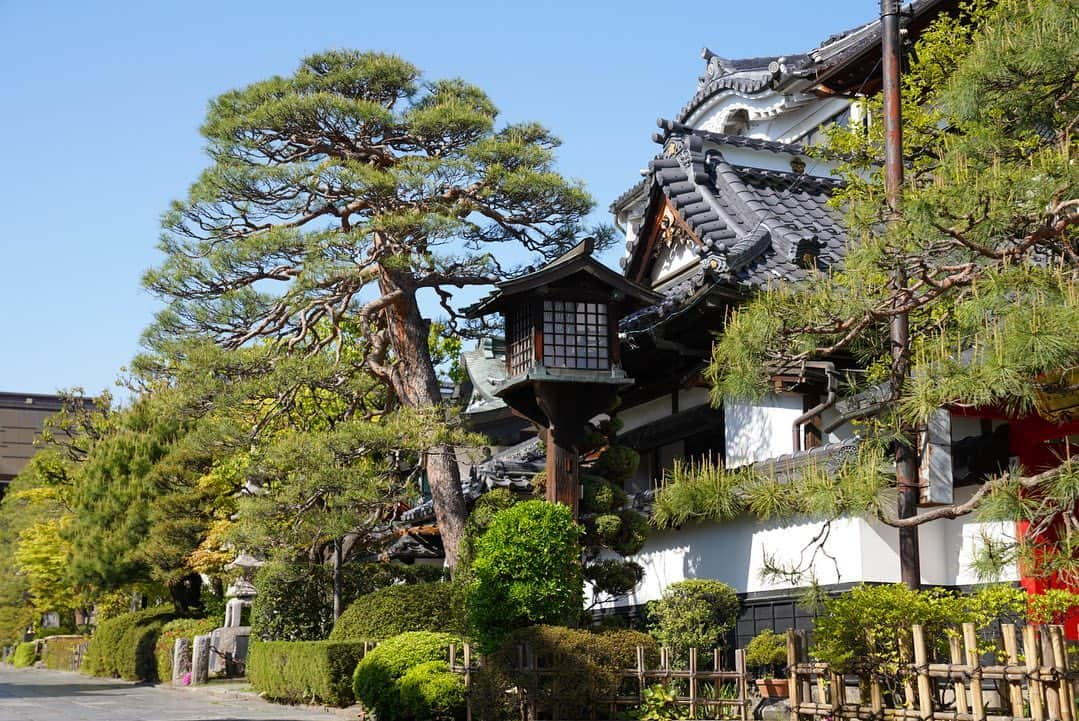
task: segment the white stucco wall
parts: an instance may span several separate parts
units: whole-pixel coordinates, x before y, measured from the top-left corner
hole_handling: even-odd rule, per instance
[[[792,452],[792,424],[803,412],[803,397],[797,394],[770,394],[757,401],[750,403],[728,400],[724,403],[726,457],[727,467],[732,468],[767,459]]]
[[[669,584],[689,578],[713,578],[727,583],[740,593],[788,589],[794,586],[763,579],[761,573],[767,553],[781,561],[794,562],[822,529],[819,523],[761,523],[747,517],[722,524],[689,525],[677,530],[653,531],[641,553],[634,558],[644,568],[645,574],[639,587],[618,605],[637,605],[659,598]],[[822,584],[869,582],[899,582],[898,535],[896,529],[857,519],[845,519],[833,524],[824,549],[833,559],[819,553],[815,566],[817,581]],[[1014,532],[1014,524],[984,524],[970,518],[937,521],[922,527],[919,532],[923,583],[930,585],[970,585],[983,582],[970,569],[971,556],[986,534],[997,537],[1010,537]],[[1013,568],[999,580],[1018,581],[1018,572]],[[966,498],[971,489],[960,489]]]

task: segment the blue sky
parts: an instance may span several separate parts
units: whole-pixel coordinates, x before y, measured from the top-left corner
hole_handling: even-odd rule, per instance
[[[171,199],[181,196],[205,163],[198,131],[208,100],[217,94],[273,74],[289,74],[303,55],[320,49],[349,47],[392,51],[423,68],[429,77],[461,76],[487,90],[508,121],[539,120],[561,137],[560,170],[585,181],[598,202],[596,220],[604,220],[607,204],[635,181],[656,150],[650,139],[658,116],[671,117],[694,92],[702,45],[731,58],[804,52],[835,32],[874,18],[877,0],[775,0],[666,3],[660,2],[298,2],[263,1],[99,2],[0,0],[0,135],[5,145],[0,170],[0,391],[47,392],[79,385],[93,393],[112,386],[120,369],[137,352],[139,335],[152,318],[158,302],[140,287],[141,273],[160,259],[155,247],[159,216]]]

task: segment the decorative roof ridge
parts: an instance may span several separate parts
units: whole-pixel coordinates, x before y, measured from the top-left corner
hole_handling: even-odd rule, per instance
[[[640,193],[647,190],[651,183],[651,175],[649,174],[636,183],[617,197],[608,207],[609,211],[613,214],[617,214],[631,198]]]
[[[788,143],[760,138],[722,133],[694,128],[685,124],[681,121],[662,118],[657,118],[657,125],[663,132],[653,133],[653,141],[662,145],[673,135],[678,134],[683,135],[692,134],[712,143],[768,151],[776,153],[796,155],[804,155],[808,153],[805,146],[799,143]]]

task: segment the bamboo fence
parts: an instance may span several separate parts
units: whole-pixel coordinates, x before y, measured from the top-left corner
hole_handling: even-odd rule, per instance
[[[647,663],[645,649],[637,646],[635,667],[619,669],[621,694],[596,703],[588,720],[625,718],[624,713],[641,705],[645,690],[656,683],[677,690],[672,702],[687,714],[684,718],[711,721],[749,721],[751,702],[748,695],[747,677],[743,649],[735,651],[733,668],[724,668],[721,651],[715,650],[708,661],[701,665],[697,649],[690,649],[687,663],[683,669],[673,662],[670,648],[661,648],[659,665],[650,669]],[[518,660],[515,669],[554,682],[557,675],[558,658],[538,658],[527,645],[518,646]],[[451,670],[464,676],[466,691],[471,687],[471,675],[481,668],[481,661],[474,655],[470,644],[465,643],[460,651],[455,644],[449,647],[449,661]],[[533,699],[521,697],[522,720],[531,721],[538,719],[552,719],[556,721],[586,721],[579,719],[559,719]],[[471,703],[466,710],[468,721],[473,719]]]
[[[899,644],[907,657],[898,674],[890,679],[899,693],[891,693],[879,674],[857,678],[857,699],[849,699],[847,678],[833,672],[826,663],[809,661],[804,634],[792,631],[787,633],[791,721],[805,721],[820,717],[835,721],[840,719],[918,721],[1076,721],[1076,685],[1079,673],[1071,670],[1062,626],[1024,626],[1020,634],[1012,623],[1001,625],[1004,663],[984,665],[974,624],[967,623],[956,633],[947,636],[947,659],[934,658],[922,627],[913,624],[910,643]]]

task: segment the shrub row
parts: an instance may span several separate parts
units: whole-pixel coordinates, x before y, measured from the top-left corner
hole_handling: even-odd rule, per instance
[[[102,622],[98,627],[89,644],[82,670],[89,675],[121,678],[134,681],[159,681],[154,650],[159,633],[164,625],[176,617],[172,606],[162,606],[120,615]]]
[[[76,650],[87,641],[86,637],[77,635],[58,635],[45,638],[42,642],[41,659],[46,668],[57,670],[72,670],[74,666],[74,661]]]
[[[216,618],[199,619],[177,619],[170,621],[162,626],[154,648],[154,653],[158,678],[163,681],[169,681],[172,677],[174,642],[181,637],[193,640],[196,635],[208,634],[220,626],[220,619]]]
[[[271,700],[295,703],[317,702],[342,707],[351,705],[355,700],[352,687],[353,673],[364,654],[364,642],[348,641],[253,641],[249,650],[246,669],[251,685],[259,692]]]
[[[456,584],[438,582],[388,586],[360,597],[343,612],[335,624],[329,636],[330,640],[383,640],[409,631],[441,631],[458,626],[464,622],[454,621],[453,596],[459,590]]]
[[[13,654],[12,662],[15,667],[21,668],[30,667],[36,662],[37,658],[36,643],[32,642],[22,642],[18,644]]]

